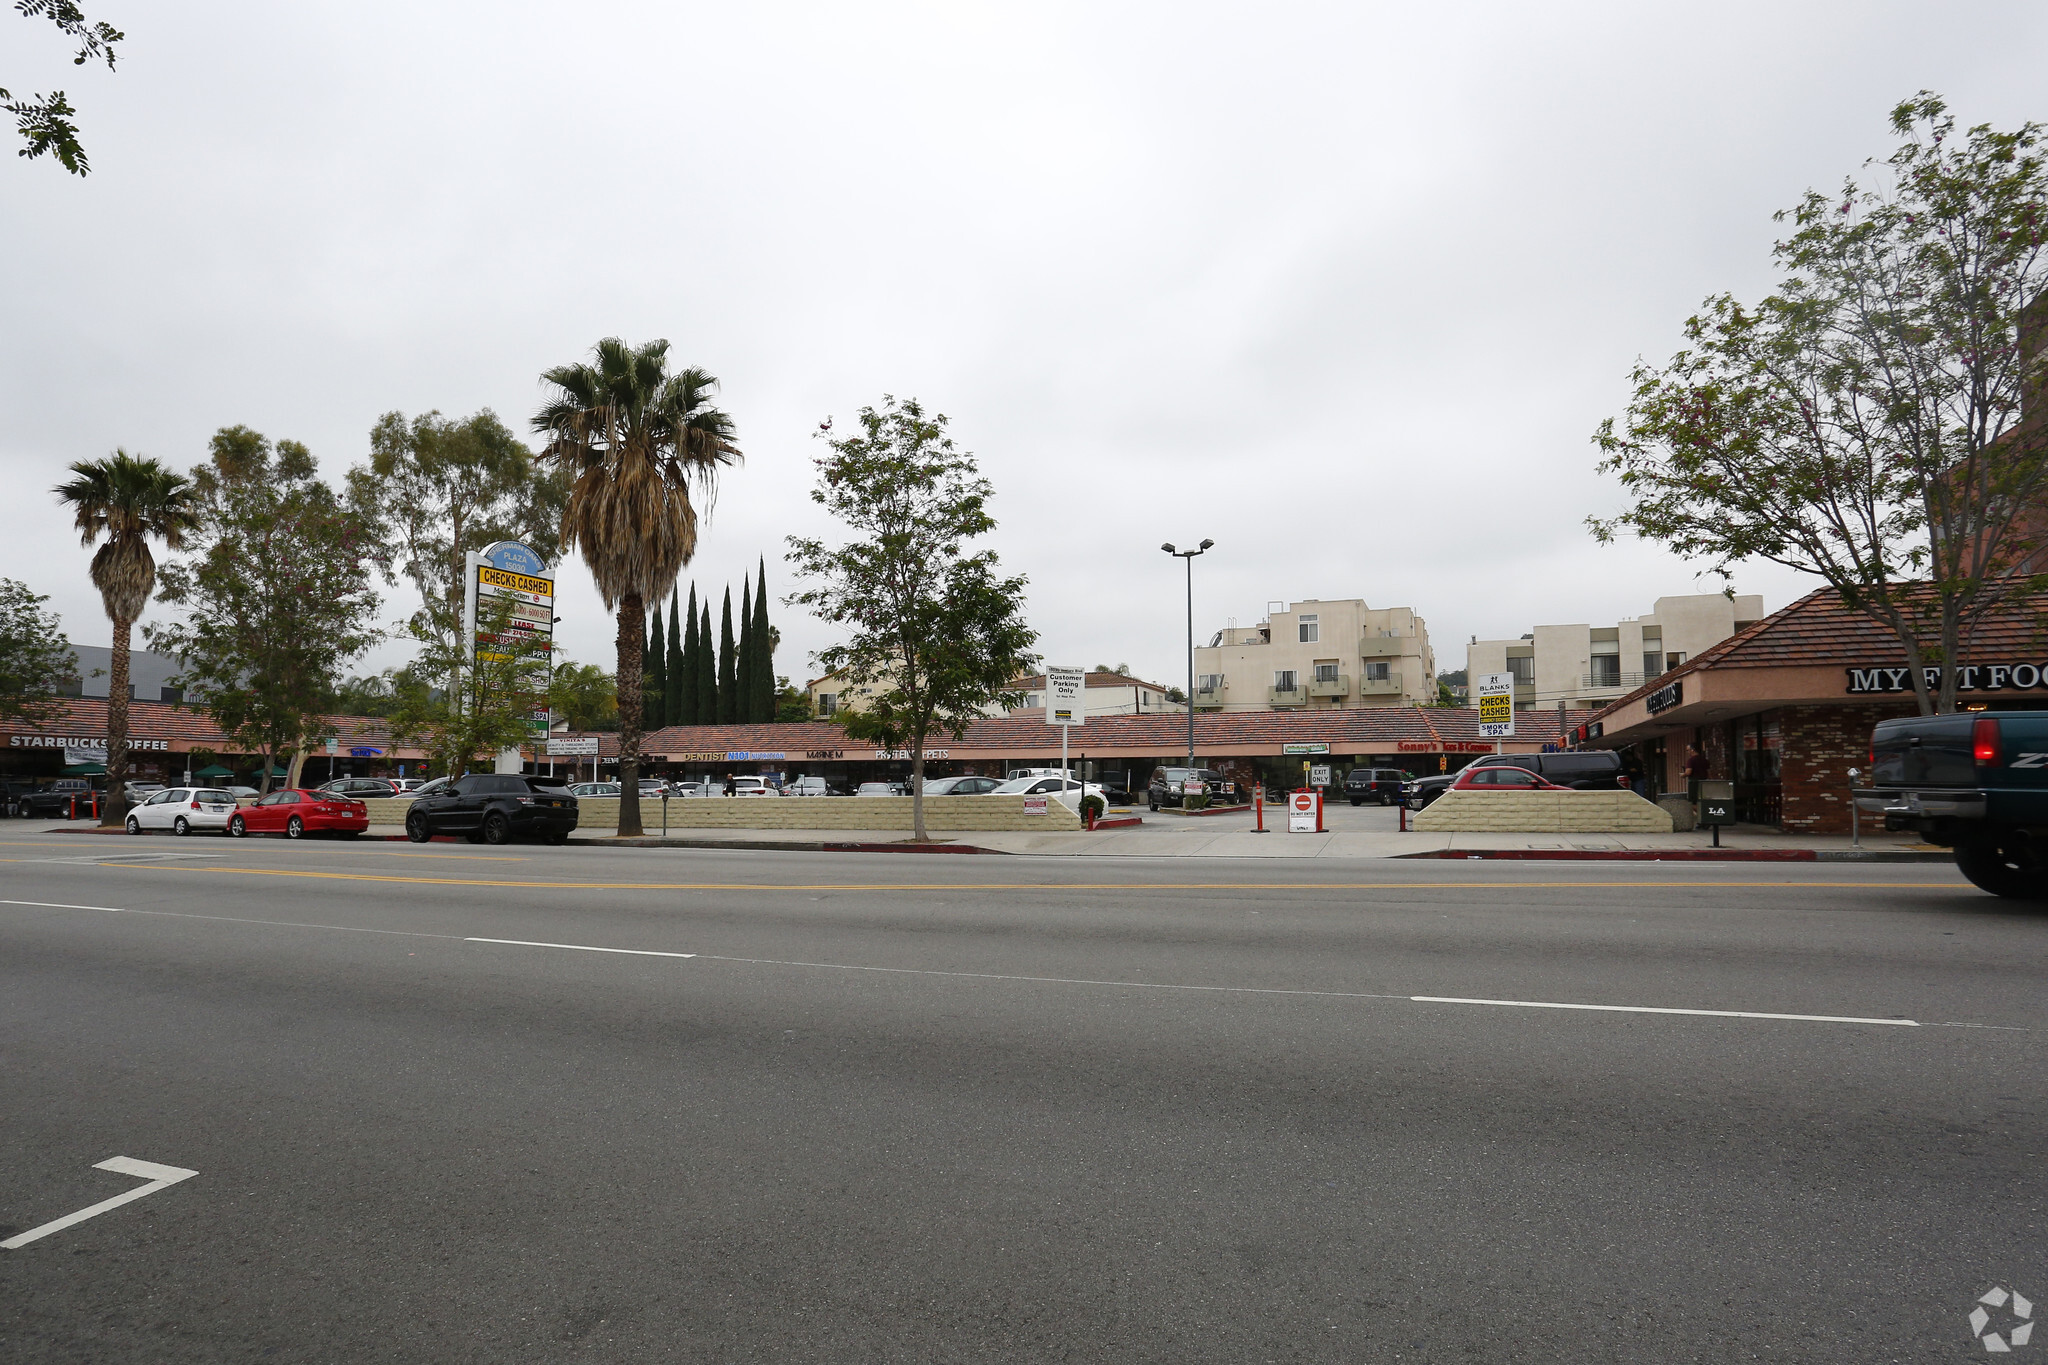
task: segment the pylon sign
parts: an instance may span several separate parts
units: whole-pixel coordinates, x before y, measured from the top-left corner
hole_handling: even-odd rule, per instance
[[[1512,737],[1515,733],[1513,699],[1515,681],[1512,673],[1481,674],[1476,681],[1475,693],[1479,712],[1478,732],[1483,739],[1498,739]]]

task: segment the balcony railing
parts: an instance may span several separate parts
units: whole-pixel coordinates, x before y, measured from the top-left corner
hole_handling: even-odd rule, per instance
[[[1310,681],[1309,692],[1312,697],[1323,698],[1345,698],[1351,694],[1351,680],[1349,675],[1339,675],[1330,679],[1315,678]]]
[[[1299,687],[1288,689],[1274,687],[1268,689],[1269,706],[1277,707],[1305,707],[1308,701],[1307,689]]]
[[[1193,695],[1193,703],[1196,708],[1221,708],[1224,704],[1223,688],[1197,688]]]
[[[1367,659],[1398,657],[1415,651],[1410,648],[1412,642],[1409,637],[1366,636],[1361,638],[1359,646],[1359,657]]]
[[[1360,695],[1369,696],[1399,695],[1403,690],[1401,674],[1391,673],[1383,678],[1366,677],[1360,681]]]
[[[1642,685],[1647,680],[1643,672],[1629,672],[1607,675],[1591,673],[1582,674],[1581,690],[1623,689],[1631,690]]]

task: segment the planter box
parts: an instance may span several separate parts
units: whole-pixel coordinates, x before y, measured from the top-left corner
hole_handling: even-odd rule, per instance
[[[1630,791],[1452,791],[1447,792],[1413,817],[1410,827],[1420,832],[1583,833],[1672,833],[1672,814]]]

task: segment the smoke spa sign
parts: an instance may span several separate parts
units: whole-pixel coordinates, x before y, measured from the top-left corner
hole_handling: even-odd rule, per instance
[[[2048,685],[2048,663],[2020,662],[2011,664],[1963,666],[1955,669],[1958,692],[2018,690],[2034,690]],[[1911,690],[1911,669],[1907,667],[1852,668],[1845,669],[1848,680],[1845,692],[1854,695],[1904,693]],[[1922,670],[1927,688],[1933,690],[1940,688],[1942,672],[1941,666],[1925,666]]]

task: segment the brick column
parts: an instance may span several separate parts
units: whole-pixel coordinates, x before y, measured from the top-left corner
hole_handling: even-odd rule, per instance
[[[1875,705],[1820,705],[1790,706],[1780,709],[1781,735],[1782,828],[1786,833],[1849,834],[1850,828],[1848,768],[1866,770],[1871,732],[1878,720],[1918,714],[1914,704],[1883,703]]]

